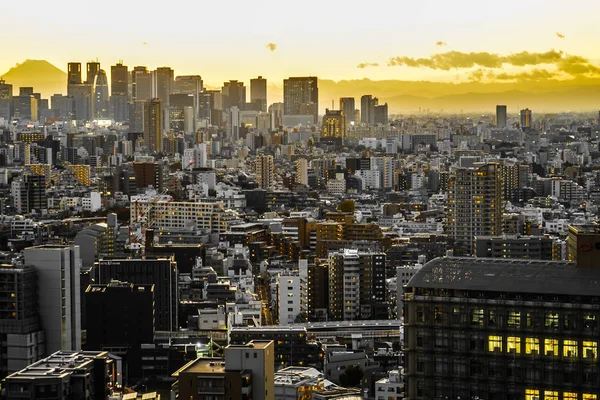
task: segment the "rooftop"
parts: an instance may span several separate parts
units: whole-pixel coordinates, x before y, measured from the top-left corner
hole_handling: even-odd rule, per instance
[[[58,351],[48,357],[34,363],[22,370],[9,375],[6,380],[20,379],[36,379],[65,377],[71,374],[81,372],[92,368],[94,359],[108,357],[108,353],[99,351]]]
[[[600,268],[579,268],[573,263],[558,261],[475,258],[449,257],[441,257],[426,263],[413,277],[406,286],[410,288],[418,287],[423,288],[450,289],[481,291],[506,292],[584,296],[600,296]]]
[[[191,361],[182,367],[171,376],[178,377],[182,373],[210,373],[221,374],[225,373],[225,364],[222,358],[198,358]]]

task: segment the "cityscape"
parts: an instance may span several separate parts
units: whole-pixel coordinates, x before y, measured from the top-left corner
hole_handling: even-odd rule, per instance
[[[189,7],[190,17],[176,6],[164,11],[164,19],[180,15],[180,33],[141,24],[142,16],[158,17],[159,10],[139,10],[139,33],[111,20],[85,37],[64,38],[74,49],[62,50],[57,36],[81,26],[65,4],[64,26],[40,17],[39,26],[10,43],[0,73],[0,400],[34,400],[600,400],[600,63],[588,45],[600,32],[590,17],[600,6],[577,0],[567,11],[554,4],[520,4],[512,0],[500,11],[470,1],[425,12],[426,4],[389,5],[388,11],[414,13],[415,19],[387,29],[370,9],[349,28],[344,21],[355,12],[325,3],[322,9],[341,18],[330,26],[294,26],[267,1],[255,10],[247,3],[221,25],[230,29],[217,35],[212,14],[203,12],[204,25],[196,20],[198,11],[225,12],[212,4]],[[8,31],[28,11],[9,5]],[[468,4],[482,9],[476,21],[462,13]],[[529,42],[520,41],[522,21],[531,21]],[[399,45],[393,38],[414,32],[414,37]],[[249,17],[258,15],[273,19],[271,26]],[[337,43],[326,36],[339,29],[342,37]],[[299,9],[294,25],[309,14]],[[583,39],[578,23],[590,27]],[[488,51],[477,46],[476,30]],[[51,5],[38,5],[41,16]],[[364,44],[364,51],[346,52]]]

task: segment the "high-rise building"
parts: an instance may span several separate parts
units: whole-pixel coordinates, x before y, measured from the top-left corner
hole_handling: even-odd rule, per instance
[[[161,101],[158,99],[154,99],[147,101],[144,105],[144,143],[147,151],[152,152],[161,153],[163,150],[163,110]]]
[[[260,188],[271,188],[275,182],[274,181],[274,165],[273,156],[269,155],[257,155],[254,160],[254,169],[256,177],[257,182]]]
[[[243,83],[236,80],[230,80],[229,82],[225,82],[222,88],[223,104],[223,109],[225,110],[232,107],[238,107],[239,110],[243,110],[246,102],[246,89]]]
[[[30,174],[24,174],[21,179],[16,179],[11,182],[11,196],[13,199],[13,205],[18,213],[29,213],[36,209],[38,213],[47,208],[46,187],[46,179],[44,175]]]
[[[86,63],[86,79],[85,83],[93,85],[95,81],[96,77],[100,70],[100,63],[98,62],[91,61]]]
[[[532,126],[532,112],[528,108],[520,111],[520,122],[521,128],[531,128]]]
[[[599,292],[596,284],[600,279],[600,268],[582,268],[571,263],[550,261],[490,259],[443,257],[427,262],[409,282],[404,291],[404,365],[407,399],[527,399],[597,399],[599,395],[598,358],[600,311],[596,305],[599,300]]]
[[[107,119],[109,116],[109,96],[108,81],[105,70],[100,69],[95,75],[94,88],[94,119]]]
[[[153,98],[153,78],[152,73],[148,71],[147,67],[143,66],[137,66],[131,71],[132,93],[132,101],[149,100]]]
[[[377,98],[373,98],[372,95],[363,95],[361,98],[361,111],[360,109],[361,117],[361,123],[370,124],[375,124],[375,107],[378,102]]]
[[[68,84],[68,96],[73,98],[75,109],[75,119],[82,121],[90,120],[93,116],[93,101],[94,95],[93,88],[93,84],[83,83],[79,84]]]
[[[110,108],[110,114],[115,121],[120,122],[127,121],[129,118],[128,106],[129,88],[129,76],[128,67],[120,63],[117,64],[111,67],[111,85]]]
[[[496,108],[496,124],[498,128],[503,128],[507,126],[507,106],[505,105],[497,105]]]
[[[81,349],[81,307],[80,274],[81,262],[79,246],[45,245],[24,249],[24,264],[34,266],[38,279],[38,302],[40,315],[45,337],[46,355],[62,350],[71,350],[75,351]]]
[[[305,158],[299,158],[296,163],[296,182],[299,184],[304,185],[308,187],[308,160]]]
[[[4,118],[5,120],[9,120],[13,114],[13,88],[11,84],[7,84],[4,80],[0,79],[0,118]]]
[[[315,125],[318,121],[318,77],[291,77],[284,80],[284,106],[283,115],[312,115]]]
[[[354,119],[355,117],[355,112],[356,108],[355,103],[355,99],[352,97],[344,97],[339,99],[339,109],[343,112],[345,119],[347,128],[354,122],[358,122]]]
[[[329,318],[335,320],[382,319],[387,318],[386,293],[386,286],[385,282],[386,274],[386,253],[362,252],[356,250],[344,249],[342,252],[329,252],[329,267],[328,271],[329,293]]]
[[[156,93],[155,97],[159,99],[162,103],[164,110],[168,109],[169,105],[169,95],[173,92],[174,82],[174,71],[169,67],[160,67],[155,70],[156,88]]]
[[[2,298],[6,299],[0,311],[0,335],[4,338],[0,343],[0,376],[2,377],[20,370],[44,356],[44,333],[41,327],[40,316],[38,310],[38,285],[36,273],[33,267],[28,265],[22,266],[6,264],[0,266],[0,291]]]
[[[152,257],[147,254],[145,259],[125,259],[109,258],[100,260],[94,268],[95,280],[98,284],[108,284],[113,280],[118,280],[122,282],[129,282],[139,285],[154,285],[155,317],[155,330],[160,331],[176,331],[178,326],[177,317],[178,312],[177,265],[173,255]]]
[[[336,139],[342,139],[347,138],[348,134],[345,117],[342,110],[332,110],[326,109],[326,113],[323,117],[322,124],[322,129],[321,138]]]
[[[68,85],[79,84],[83,83],[82,82],[82,78],[81,63],[77,62],[69,62],[68,65],[67,81]]]
[[[255,110],[263,112],[267,112],[267,80],[260,76],[250,80],[250,100],[253,105]]]
[[[382,124],[384,125],[388,123],[388,104],[386,103],[381,105],[378,104],[374,106],[374,123],[377,124]]]
[[[211,105],[206,106],[204,102],[201,103],[201,99],[200,97],[204,90],[202,77],[198,75],[187,75],[185,76],[177,76],[175,79],[174,85],[172,93],[176,95],[189,95],[193,96],[194,118],[210,118],[210,111],[212,107]],[[201,115],[200,109],[208,109],[208,112]],[[210,99],[210,94],[208,94],[208,95]]]
[[[19,96],[15,96],[12,98],[13,106],[13,117],[18,118],[25,120],[38,121],[38,100],[35,96],[31,95],[20,94]]]
[[[475,163],[473,168],[458,168],[450,179],[448,194],[448,233],[455,243],[455,251],[462,254],[473,254],[473,241],[475,236],[495,236],[501,234],[503,206],[503,184],[499,163]]]

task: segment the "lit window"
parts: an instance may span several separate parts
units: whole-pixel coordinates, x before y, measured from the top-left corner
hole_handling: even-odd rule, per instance
[[[578,399],[578,395],[577,393],[569,392],[564,392],[563,395],[563,400],[576,400]]]
[[[521,341],[520,337],[508,337],[507,340],[507,351],[509,352],[513,352],[517,354],[520,354],[521,348],[520,350],[521,345]]]
[[[539,338],[526,338],[526,354],[535,354],[535,355],[539,354],[540,348]]]
[[[508,317],[508,326],[514,328],[519,328],[520,326],[520,322],[521,316],[520,312],[514,311],[510,311]]]
[[[554,328],[558,328],[559,320],[559,318],[558,313],[546,313],[545,326],[545,327]]]
[[[554,391],[544,391],[544,400],[558,400],[558,392]]]
[[[484,322],[484,310],[482,309],[473,309],[475,310],[471,310],[471,323],[472,325],[476,325],[483,326]]]
[[[582,397],[583,399],[584,400],[598,400],[598,396],[595,394],[588,394],[584,393]]]
[[[525,400],[538,400],[540,399],[539,394],[539,390],[531,389],[526,389],[525,392]]]
[[[597,357],[597,342],[591,341],[583,341],[583,357],[585,358],[589,358],[596,359]]]
[[[500,336],[489,336],[488,339],[488,348],[489,352],[502,352],[502,347],[503,349],[502,342],[502,337]]]
[[[563,356],[566,357],[572,358],[576,358],[578,354],[578,342],[573,340],[564,340],[563,343]]]
[[[558,340],[556,339],[545,339],[544,344],[544,353],[546,356],[551,355],[557,356],[559,355],[558,350]]]

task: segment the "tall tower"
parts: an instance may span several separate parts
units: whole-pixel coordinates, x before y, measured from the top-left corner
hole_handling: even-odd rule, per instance
[[[111,67],[111,86],[110,109],[110,114],[113,119],[118,122],[127,121],[129,118],[128,105],[129,83],[128,85],[129,77],[128,67],[120,63],[117,64]]]
[[[448,234],[455,241],[455,245],[459,251],[465,254],[472,254],[475,236],[500,235],[502,227],[503,199],[503,184],[500,165],[496,163],[475,163],[474,167],[457,169],[450,179],[448,194]]]
[[[274,165],[273,156],[269,155],[257,155],[254,161],[255,173],[257,182],[260,188],[269,188],[273,186],[274,180]]]
[[[375,107],[378,103],[377,99],[372,97],[372,95],[363,95],[361,98],[361,123],[370,124],[375,123]]]
[[[169,95],[173,93],[174,79],[174,71],[169,67],[160,67],[155,70],[156,82],[156,96],[162,103],[163,109],[167,109],[169,106]]]
[[[3,118],[7,120],[12,117],[13,109],[13,88],[11,84],[7,84],[4,80],[0,79],[0,118]]]
[[[97,119],[107,119],[109,116],[109,110],[108,81],[105,70],[100,69],[95,77],[94,86],[94,117]]]
[[[503,128],[507,126],[507,106],[505,105],[497,105],[496,108],[496,124],[498,128]]]
[[[160,154],[163,150],[162,130],[163,122],[162,102],[158,99],[151,99],[144,104],[144,141],[147,153],[156,152]]]
[[[346,126],[350,126],[353,121],[354,123],[355,111],[355,99],[352,97],[344,97],[339,99],[339,107],[345,116]]]
[[[284,108],[283,115],[312,115],[315,125],[318,121],[318,77],[291,77],[284,80]]]
[[[531,128],[532,120],[532,112],[528,108],[520,111],[520,122],[521,128]]]
[[[254,79],[251,79],[250,84],[250,93],[251,91],[250,100],[254,106],[256,111],[267,112],[267,80],[260,76]]]
[[[24,264],[33,266],[37,274],[38,280],[38,302],[42,325],[45,332],[46,348],[46,353],[51,354],[60,350],[81,350],[81,309],[80,274],[81,262],[79,246],[44,245],[24,249]]]
[[[246,102],[246,89],[243,83],[236,80],[230,80],[229,82],[225,82],[222,88],[223,104],[223,109],[225,110],[232,107],[238,107],[239,110],[243,110]]]
[[[81,63],[77,62],[72,62],[68,63],[68,85],[77,84],[81,84],[82,82]]]
[[[86,83],[89,84],[94,84],[96,76],[99,73],[100,69],[100,63],[98,62],[91,61],[86,64]]]
[[[323,117],[322,124],[322,131],[321,138],[347,138],[347,131],[346,120],[344,115],[342,111],[338,110],[332,110],[326,109],[326,113]]]
[[[148,100],[152,98],[152,75],[145,66],[135,66],[131,73],[132,91],[132,101],[141,100]]]

